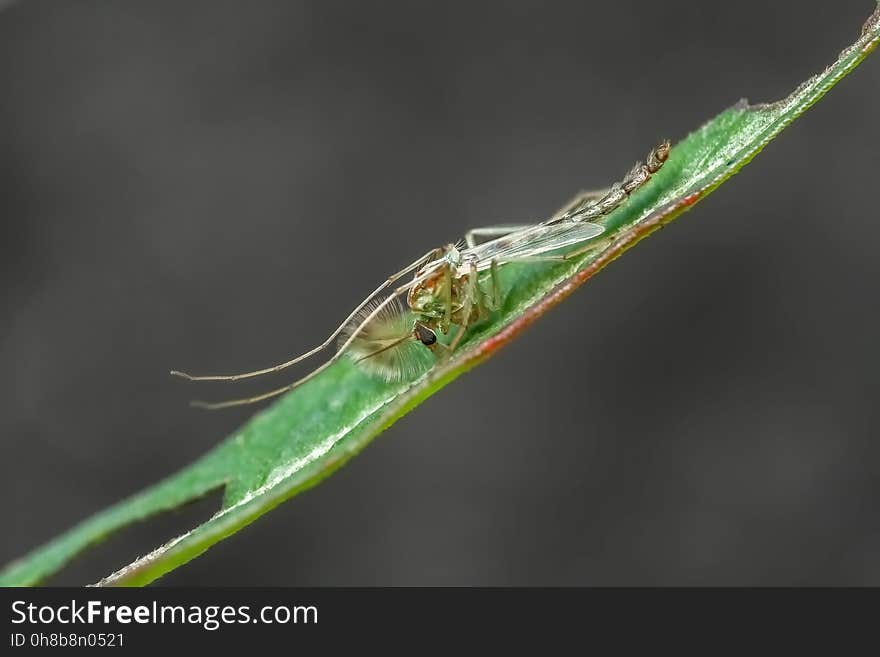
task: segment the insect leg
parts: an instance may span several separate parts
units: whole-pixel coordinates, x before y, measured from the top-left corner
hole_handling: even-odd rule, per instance
[[[443,279],[444,279],[443,292],[445,304],[444,319],[443,327],[447,327],[451,321],[452,311],[452,305],[453,301],[452,296],[452,271],[451,266],[444,266]]]
[[[304,360],[329,347],[347,325],[374,297],[400,278],[423,265],[438,256],[442,251],[436,247],[403,269],[390,276],[356,307],[349,315],[330,335],[323,343],[289,361],[262,369],[249,372],[231,375],[218,375],[196,376],[180,371],[170,371],[171,375],[193,381],[237,381],[283,370]]]
[[[499,237],[527,228],[529,224],[513,224],[509,225],[502,225],[482,227],[471,229],[465,235],[466,244],[468,248],[474,248],[477,244],[477,238],[486,237]]]
[[[497,310],[501,307],[500,287],[500,283],[498,271],[498,264],[496,259],[493,259],[490,266],[490,277],[492,288],[492,298],[493,310]]]
[[[399,296],[405,293],[411,288],[427,279],[433,272],[414,278],[411,282],[394,289],[391,294],[375,307],[371,313],[358,325],[346,341],[333,356],[310,373],[294,382],[271,391],[255,396],[214,403],[210,402],[198,401],[191,402],[192,406],[208,410],[213,410],[255,403],[261,401],[281,395],[298,387],[310,380],[339,360],[351,344],[369,323],[376,317],[391,303]]]
[[[478,271],[475,263],[471,263],[466,296],[463,306],[463,318],[454,338],[449,345],[449,349],[447,353],[451,355],[455,350],[463,337],[469,324],[471,312],[475,296],[477,292],[476,288],[478,277]]]
[[[489,291],[486,291],[478,282],[475,288],[475,294],[477,307],[481,318],[486,316],[499,308],[500,304],[499,277],[498,279],[497,259],[491,259],[489,270]]]
[[[586,253],[596,248],[596,244],[590,244],[578,249],[560,256],[560,260],[567,261],[577,257]]]

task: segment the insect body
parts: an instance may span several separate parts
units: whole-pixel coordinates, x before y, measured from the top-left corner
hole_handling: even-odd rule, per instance
[[[227,376],[195,376],[175,371],[171,374],[191,380],[218,380],[235,381],[285,369],[329,347],[339,338],[338,351],[322,365],[293,383],[258,396],[217,403],[193,402],[197,406],[214,409],[256,402],[279,395],[304,383],[344,356],[351,357],[369,372],[389,380],[408,380],[431,364],[431,358],[445,359],[453,354],[470,326],[489,317],[500,305],[498,268],[511,262],[564,261],[596,247],[594,240],[606,230],[595,222],[620,206],[661,168],[668,157],[670,145],[666,140],[653,149],[643,163],[637,163],[624,179],[606,190],[580,193],[551,218],[538,224],[497,226],[474,229],[468,232],[463,244],[451,244],[434,249],[387,279],[363,301],[323,343],[290,361],[257,371]],[[413,274],[411,280],[388,291],[391,286],[409,274]],[[455,334],[448,343],[437,336],[447,336],[454,328]],[[561,254],[568,247],[578,247]]]

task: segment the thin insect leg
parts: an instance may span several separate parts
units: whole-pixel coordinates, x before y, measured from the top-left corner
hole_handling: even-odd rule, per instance
[[[375,319],[394,299],[405,293],[411,288],[427,279],[434,272],[428,272],[421,276],[414,278],[411,282],[394,289],[392,293],[376,306],[370,314],[359,324],[346,341],[332,357],[307,375],[292,383],[260,395],[214,403],[201,401],[195,401],[191,403],[192,406],[208,410],[214,410],[254,403],[278,396],[296,388],[310,380],[339,360],[351,344],[369,323]]]
[[[448,354],[453,354],[463,337],[469,324],[471,311],[476,291],[478,272],[476,264],[471,263],[466,298],[463,307],[463,319],[459,327],[453,340],[450,344]]]
[[[278,396],[293,388],[291,386],[286,386],[252,397],[213,403],[198,400],[190,402],[191,407],[207,410],[216,410],[255,403]]]
[[[567,261],[577,257],[586,253],[596,248],[596,244],[591,244],[582,247],[571,252],[567,253],[560,258],[564,261]]]
[[[529,224],[512,224],[510,225],[504,225],[481,227],[469,230],[465,235],[465,241],[468,248],[474,248],[477,244],[476,238],[481,237],[498,237],[519,231],[530,226]]]
[[[493,311],[497,309],[498,304],[496,303],[499,296],[498,291],[498,285],[496,265],[495,259],[490,264],[490,276],[489,280],[491,288],[490,292],[486,292],[483,287],[479,284],[479,279],[475,287],[475,298],[479,316],[484,317]]]
[[[494,295],[490,297],[490,293],[485,290],[484,287],[479,284],[479,278],[474,288],[474,296],[475,302],[479,315],[482,317],[488,312],[492,310],[492,302]],[[490,275],[490,286],[491,284],[491,273]]]
[[[493,310],[497,310],[501,307],[500,284],[497,260],[493,258],[490,267],[490,277],[492,288]]]
[[[394,282],[415,269],[420,267],[439,254],[440,250],[435,248],[398,272],[390,276],[356,307],[340,325],[323,343],[291,360],[277,365],[254,371],[232,375],[218,375],[196,376],[180,371],[171,371],[172,375],[194,381],[237,381],[283,370],[304,360],[329,347],[351,320],[365,307],[368,302]]]
[[[452,310],[452,272],[451,267],[448,266],[444,268],[443,276],[444,278],[443,291],[445,304],[444,319],[444,325],[447,326],[451,322]]]

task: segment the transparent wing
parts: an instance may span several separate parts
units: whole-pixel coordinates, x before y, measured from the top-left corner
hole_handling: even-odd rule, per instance
[[[477,259],[478,270],[484,270],[491,266],[492,261],[502,264],[512,261],[538,256],[571,246],[581,244],[602,234],[605,230],[601,225],[585,222],[568,221],[554,224],[539,224],[522,230],[481,244],[464,252]]]

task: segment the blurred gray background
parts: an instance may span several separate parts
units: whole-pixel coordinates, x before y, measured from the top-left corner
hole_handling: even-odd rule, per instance
[[[0,12],[0,202],[2,209],[0,350],[2,563],[19,555],[90,514],[188,464],[237,427],[254,409],[210,414],[186,406],[198,388],[168,378],[170,367],[235,371],[275,363],[319,341],[378,280],[428,247],[459,237],[470,226],[541,219],[577,190],[615,181],[662,136],[679,139],[744,95],[757,102],[779,98],[828,63],[856,37],[874,2],[861,0],[818,6],[797,1],[548,3],[150,2],[21,2]],[[715,195],[619,261],[494,358],[416,409],[334,476],[162,580],[164,584],[391,585],[880,584],[880,432],[877,179],[880,168],[880,55],[876,55]],[[77,584],[95,580],[213,513],[217,497],[119,534],[51,581]]]

